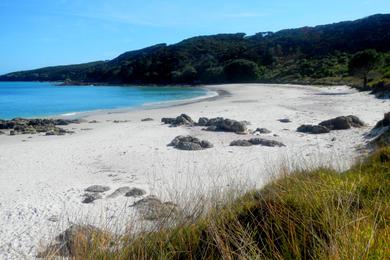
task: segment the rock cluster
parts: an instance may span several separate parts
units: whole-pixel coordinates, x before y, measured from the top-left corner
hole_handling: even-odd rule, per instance
[[[53,119],[30,119],[16,118],[11,120],[0,120],[0,129],[10,130],[10,135],[23,134],[27,134],[46,133],[46,135],[63,135],[67,133],[73,133],[71,132],[56,126],[63,126],[68,125],[74,123],[78,123],[81,121],[77,120]]]
[[[208,127],[204,130],[213,131],[229,132],[240,133],[244,133],[248,130],[246,126],[250,123],[249,122],[243,121],[239,121],[230,119],[226,119],[222,117],[212,118],[200,117],[197,123],[189,116],[185,114],[181,114],[181,115],[175,118],[162,118],[161,120],[164,124],[168,124],[173,127],[184,125],[191,126],[201,126]]]
[[[204,150],[202,149],[212,148],[213,146],[209,141],[203,140],[190,136],[176,136],[171,142],[168,146],[172,146],[180,150],[194,150],[192,151],[199,150]]]
[[[261,138],[251,138],[253,139],[245,140],[236,140],[230,143],[230,146],[247,146],[258,145],[272,147],[282,147],[286,146],[282,143],[274,140],[265,139]]]
[[[328,133],[333,130],[344,130],[349,129],[354,127],[357,128],[364,127],[365,123],[357,117],[352,115],[348,115],[350,116],[342,116],[331,119],[324,121],[317,125],[302,125],[296,130],[299,132],[315,134],[319,134]]]
[[[111,187],[99,185],[92,185],[85,189],[85,193],[86,192],[83,196],[84,198],[82,202],[88,204],[94,202],[95,200],[102,199],[102,195],[99,193],[103,193],[111,189],[109,188]]]

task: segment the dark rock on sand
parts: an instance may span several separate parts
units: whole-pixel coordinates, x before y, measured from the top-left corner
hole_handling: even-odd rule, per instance
[[[225,119],[221,117],[217,117],[219,118],[213,118],[208,120],[205,126],[207,126],[206,130],[209,131],[219,131],[226,132],[243,133],[247,131],[247,126],[248,122],[244,121],[240,121],[229,119]]]
[[[91,120],[93,121],[89,121],[88,123],[93,124],[99,123],[99,121],[95,120]]]
[[[94,202],[95,200],[102,199],[102,197],[99,193],[95,193],[93,192],[91,193],[86,193],[83,195],[84,199],[83,199],[82,203],[88,204]]]
[[[320,134],[329,133],[330,131],[327,127],[319,125],[301,125],[297,130],[298,132],[307,133],[316,134]]]
[[[198,121],[197,125],[200,126],[206,126],[208,124],[209,120],[208,118],[204,117],[200,117],[198,120]]]
[[[193,151],[197,150],[201,150],[209,148],[212,148],[213,146],[209,141],[203,140],[190,136],[176,136],[171,142],[168,146],[172,146],[178,149],[183,150],[193,150]]]
[[[131,188],[127,186],[123,186],[125,187],[121,187],[115,190],[114,192],[107,196],[107,198],[115,198],[121,196],[125,194],[131,190]]]
[[[181,114],[181,115],[175,118],[162,118],[161,121],[165,124],[171,124],[169,125],[176,127],[174,126],[187,125],[193,125],[195,124],[191,117],[185,114]]]
[[[155,121],[154,120],[153,118],[145,118],[140,120],[142,121],[141,122]]]
[[[230,144],[230,146],[252,146],[252,143],[247,140],[234,140],[236,141],[232,141]]]
[[[330,130],[342,130],[349,129],[353,127],[360,128],[358,127],[362,127],[365,125],[363,121],[361,121],[358,117],[351,115],[347,116],[342,116],[321,122],[319,125],[322,126],[326,127]]]
[[[291,123],[292,121],[290,119],[286,118],[282,119],[280,119],[277,121],[284,123]]]
[[[273,147],[282,147],[286,146],[282,143],[274,140],[270,140],[261,138],[253,138],[248,141],[254,145],[259,145]]]
[[[127,192],[126,192],[125,196],[128,197],[137,197],[142,196],[146,194],[146,191],[138,188],[133,188],[131,189]]]
[[[282,143],[274,140],[270,140],[261,138],[251,138],[253,139],[245,140],[236,140],[230,143],[230,146],[244,146],[259,145],[271,147],[282,147],[286,146]]]
[[[99,185],[92,185],[85,189],[85,191],[89,192],[100,193],[105,192],[111,189],[109,188],[111,187]]]
[[[271,132],[271,131],[265,128],[258,128],[254,131],[254,135],[255,133],[264,134],[270,134]]]

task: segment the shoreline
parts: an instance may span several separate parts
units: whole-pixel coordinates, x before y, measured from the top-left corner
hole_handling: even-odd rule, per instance
[[[72,223],[86,223],[99,226],[115,223],[119,227],[125,227],[128,221],[137,213],[131,205],[140,198],[121,196],[111,199],[107,196],[121,187],[141,188],[147,195],[154,195],[165,201],[172,201],[181,206],[213,192],[221,193],[233,187],[241,187],[240,192],[256,187],[262,187],[283,168],[308,168],[324,165],[346,170],[365,151],[364,146],[369,140],[364,136],[389,109],[390,100],[381,100],[345,86],[329,87],[319,87],[293,85],[234,84],[206,86],[211,91],[225,91],[216,97],[200,101],[150,109],[130,110],[119,113],[102,112],[84,116],[88,121],[63,127],[76,133],[62,136],[26,135],[8,136],[0,135],[0,173],[0,227],[0,258],[12,259],[34,257],[40,243],[46,243]],[[233,147],[228,145],[234,140],[251,138],[253,135],[204,131],[201,127],[170,127],[160,123],[161,117],[175,117],[183,113],[188,114],[196,121],[200,117],[221,117],[250,122],[249,128],[253,130],[259,127],[268,128],[272,133],[257,137],[283,142],[287,147]],[[296,132],[297,127],[303,124],[315,124],[333,117],[354,114],[367,123],[366,127],[317,135],[304,134]],[[179,135],[191,135],[211,142],[215,147],[200,151],[180,151],[166,145]],[[82,203],[84,190],[91,185],[104,185],[110,188],[101,199],[89,204]],[[283,123],[277,120],[288,117],[292,123]],[[145,118],[152,118],[153,121],[141,122]],[[96,123],[88,123],[94,119]]]
[[[231,94],[226,91],[218,89],[211,90],[206,86],[200,85],[195,88],[202,89],[207,91],[204,95],[192,98],[186,98],[177,100],[173,100],[152,102],[148,102],[140,105],[129,107],[126,106],[117,108],[105,108],[97,109],[86,111],[78,111],[66,112],[58,114],[48,115],[24,116],[18,116],[8,119],[0,118],[4,120],[11,120],[16,118],[33,119],[42,119],[46,118],[51,119],[82,119],[94,115],[104,113],[124,113],[130,111],[145,110],[150,109],[154,109],[172,106],[178,106],[200,102],[213,100],[227,96]],[[126,87],[127,85],[117,85],[115,86]],[[56,82],[47,82],[52,84],[56,84]],[[135,85],[128,85],[130,87]],[[164,87],[170,87],[169,85]]]

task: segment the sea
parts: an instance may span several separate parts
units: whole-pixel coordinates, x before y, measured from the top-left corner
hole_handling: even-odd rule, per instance
[[[168,86],[164,87],[128,86],[62,86],[58,83],[42,82],[0,82],[0,119],[10,119],[20,117],[26,118],[58,116],[69,116],[87,112],[129,108],[141,108],[153,104],[169,104],[170,102],[196,99],[210,95],[209,90],[199,87],[174,87]]]

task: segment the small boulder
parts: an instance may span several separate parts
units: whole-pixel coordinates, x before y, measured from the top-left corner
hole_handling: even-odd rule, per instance
[[[111,194],[106,197],[108,198],[115,198],[125,194],[130,191],[131,191],[131,188],[127,186],[123,186],[125,187],[121,187],[117,189]]]
[[[85,189],[86,192],[101,193],[105,192],[111,189],[109,188],[111,187],[99,185],[92,185]]]
[[[329,133],[330,131],[327,127],[319,125],[302,125],[296,129],[298,130],[296,131],[304,133],[319,134]]]
[[[138,188],[133,188],[131,189],[127,192],[126,192],[125,196],[128,197],[137,197],[142,196],[146,194],[146,191]]]
[[[282,147],[286,146],[282,143],[274,140],[270,140],[261,138],[253,138],[248,141],[254,145],[259,145],[271,147]]]
[[[96,243],[99,239],[99,245],[108,247],[111,240],[109,234],[91,225],[71,225],[70,227],[56,237],[54,241],[43,251],[38,253],[37,258],[53,258],[53,256],[70,257],[75,256],[75,251],[78,246],[83,243],[88,243],[84,246],[92,247],[93,243]]]
[[[154,119],[152,118],[145,118],[140,120],[142,121],[140,122],[145,122],[154,121]]]
[[[326,127],[330,130],[344,130],[349,129],[353,127],[360,128],[358,127],[362,127],[365,125],[363,121],[361,121],[358,117],[351,115],[347,116],[342,116],[321,122],[319,125],[322,126]]]
[[[185,114],[181,114],[181,115],[175,118],[162,118],[161,121],[165,124],[169,124],[174,127],[184,125],[193,125],[195,124],[191,117]]]
[[[277,120],[282,123],[291,123],[292,121],[291,120],[287,118],[285,118]]]
[[[197,138],[190,136],[176,136],[168,145],[168,146],[172,146],[178,149],[183,150],[191,151],[201,150],[209,148],[211,148],[214,146],[208,141],[204,140],[200,140]]]
[[[234,140],[236,141],[232,141],[230,144],[230,146],[252,146],[252,143],[246,140]]]
[[[82,202],[83,203],[88,204],[94,202],[95,200],[102,199],[102,196],[98,193],[85,193],[83,196],[84,198]]]
[[[151,195],[134,203],[132,206],[136,207],[136,208],[141,215],[143,219],[152,221],[161,219],[174,218],[178,216],[181,212],[176,204],[169,202],[163,202],[156,197]]]
[[[265,134],[270,134],[271,132],[271,131],[265,128],[257,128],[254,132],[254,133]]]

